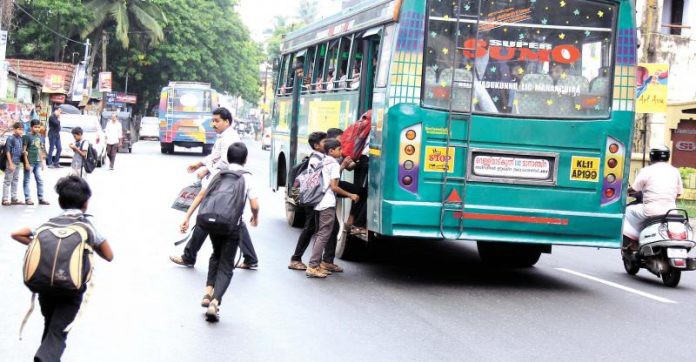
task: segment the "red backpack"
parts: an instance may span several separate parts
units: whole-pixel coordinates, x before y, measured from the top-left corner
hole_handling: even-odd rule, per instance
[[[345,157],[350,157],[354,160],[358,160],[361,156],[368,139],[371,129],[371,111],[367,111],[360,119],[346,129],[342,135],[340,140],[341,144],[342,154]]]

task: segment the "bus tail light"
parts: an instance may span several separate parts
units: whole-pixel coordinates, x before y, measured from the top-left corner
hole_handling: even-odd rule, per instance
[[[601,204],[604,206],[611,204],[620,200],[623,186],[624,166],[626,149],[623,143],[612,137],[608,137],[605,150],[605,161]]]
[[[399,160],[398,181],[400,186],[404,189],[412,193],[417,193],[418,189],[418,181],[422,134],[422,124],[418,124],[404,129],[401,133],[399,148]]]

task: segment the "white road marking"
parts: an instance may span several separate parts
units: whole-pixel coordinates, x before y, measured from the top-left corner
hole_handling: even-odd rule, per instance
[[[557,270],[570,274],[593,281],[612,287],[634,294],[656,301],[664,303],[673,304],[677,304],[678,302],[658,296],[645,292],[631,288],[612,282],[605,280],[592,276],[571,270],[563,268],[554,268]]]

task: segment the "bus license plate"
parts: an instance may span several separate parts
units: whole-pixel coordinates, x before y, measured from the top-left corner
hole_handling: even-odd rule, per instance
[[[683,259],[687,258],[687,251],[686,249],[678,248],[671,248],[667,249],[667,254],[668,258],[673,259]]]

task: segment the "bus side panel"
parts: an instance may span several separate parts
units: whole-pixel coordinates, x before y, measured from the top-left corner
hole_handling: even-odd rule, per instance
[[[270,185],[275,191],[280,187],[285,186],[283,181],[288,169],[288,161],[290,146],[289,134],[290,134],[289,122],[291,118],[292,106],[292,101],[290,97],[277,97],[274,106],[274,114],[272,126],[272,134],[271,157],[272,157],[270,177]]]

